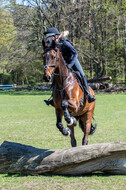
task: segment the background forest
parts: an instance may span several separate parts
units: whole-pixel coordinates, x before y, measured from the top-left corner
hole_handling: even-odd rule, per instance
[[[31,84],[42,83],[43,79],[43,64],[41,56],[43,51],[41,43],[43,38],[44,38],[43,33],[48,27],[56,27],[60,30],[58,31],[69,30],[70,33],[68,38],[75,47],[79,54],[79,59],[86,74],[87,78],[91,78],[107,76],[111,76],[114,83],[122,83],[126,85],[126,0],[53,0],[24,0],[20,1],[12,0],[0,0],[0,73],[0,84]]]

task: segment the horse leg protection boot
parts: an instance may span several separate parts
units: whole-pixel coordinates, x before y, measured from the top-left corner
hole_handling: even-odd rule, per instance
[[[65,120],[66,121],[68,126],[76,126],[77,122],[75,118],[70,116],[69,112],[67,108],[68,108],[68,102],[65,100],[63,101],[61,106],[62,106],[63,113]]]
[[[60,122],[56,124],[57,126],[57,127],[61,133],[65,136],[69,136],[71,133],[71,131],[68,127],[64,128],[62,123]]]
[[[67,108],[68,108],[68,102],[65,100],[64,100],[61,105],[63,112],[64,117],[66,121],[68,124],[71,123],[71,118]]]

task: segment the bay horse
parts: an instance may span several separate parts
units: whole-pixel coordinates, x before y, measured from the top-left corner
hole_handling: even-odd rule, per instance
[[[78,119],[81,128],[84,133],[84,136],[82,140],[82,145],[87,145],[88,143],[88,135],[94,133],[96,126],[97,125],[93,126],[92,121],[93,114],[95,106],[95,102],[89,103],[86,97],[87,96],[82,89],[73,73],[68,69],[63,58],[59,48],[58,49],[57,44],[53,39],[51,47],[46,46],[46,44],[44,40],[43,39],[42,45],[43,43],[44,53],[42,54],[44,62],[44,73],[43,77],[46,82],[49,82],[53,75],[54,79],[52,91],[53,99],[53,106],[55,107],[56,117],[57,120],[56,125],[59,130],[62,134],[67,136],[70,135],[71,139],[71,143],[72,147],[78,146],[74,135],[74,126],[76,126]],[[65,128],[62,123],[62,119],[63,115],[68,127]],[[96,96],[93,90],[89,87],[90,92],[92,96]]]

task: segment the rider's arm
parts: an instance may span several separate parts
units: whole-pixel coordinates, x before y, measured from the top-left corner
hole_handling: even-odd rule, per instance
[[[78,56],[78,54],[74,47],[71,45],[69,41],[66,41],[65,44],[66,48],[68,51],[67,50],[68,54],[67,56],[70,56],[71,55],[70,61],[71,60],[69,64],[68,63],[68,68],[72,68],[73,64],[74,66],[75,61]]]

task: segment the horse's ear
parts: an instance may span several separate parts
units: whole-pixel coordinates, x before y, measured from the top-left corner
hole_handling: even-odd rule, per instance
[[[52,42],[52,48],[55,49],[56,45],[56,43],[54,39]]]
[[[42,45],[45,50],[45,42],[43,38],[42,43]]]

